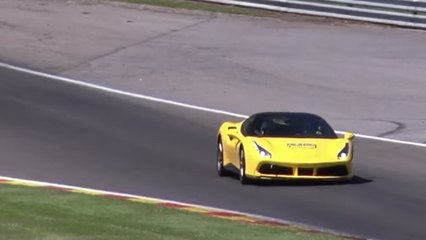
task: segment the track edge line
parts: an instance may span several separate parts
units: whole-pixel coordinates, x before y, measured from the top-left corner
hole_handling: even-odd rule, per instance
[[[222,110],[194,105],[160,98],[146,95],[129,92],[112,88],[90,83],[84,81],[42,72],[21,67],[1,62],[0,63],[0,67],[12,70],[46,78],[65,82],[77,85],[112,93],[135,98],[177,106],[190,109],[213,113],[230,116],[241,118],[247,118],[247,115]],[[385,142],[422,147],[426,147],[426,143],[420,143],[408,141],[386,138],[355,133],[355,137]],[[342,134],[347,131],[336,131],[336,133]]]

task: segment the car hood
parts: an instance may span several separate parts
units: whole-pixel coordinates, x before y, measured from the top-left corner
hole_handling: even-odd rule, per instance
[[[300,162],[302,161],[307,163],[326,162],[334,161],[338,160],[337,154],[345,147],[345,145],[349,141],[341,138],[333,139],[305,138],[255,138],[254,140],[256,143],[270,152],[273,160],[289,162]]]

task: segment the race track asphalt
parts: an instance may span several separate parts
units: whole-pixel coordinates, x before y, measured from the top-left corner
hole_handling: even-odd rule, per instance
[[[426,217],[426,149],[417,147],[360,139],[356,139],[355,180],[350,184],[288,183],[277,183],[243,186],[233,177],[219,178],[215,169],[215,141],[216,129],[222,121],[234,119],[230,117],[125,97],[0,68],[0,153],[0,175],[66,184],[163,198],[259,214],[326,228],[366,237],[381,239],[426,239],[425,221]]]

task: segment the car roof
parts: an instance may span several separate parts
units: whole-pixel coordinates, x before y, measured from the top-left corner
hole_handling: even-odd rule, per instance
[[[300,112],[260,112],[250,116],[250,118],[255,118],[272,117],[276,116],[293,117],[309,117],[322,119],[321,117],[317,115],[312,113]]]

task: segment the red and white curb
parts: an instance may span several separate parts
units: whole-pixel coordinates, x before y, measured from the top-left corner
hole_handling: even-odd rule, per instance
[[[257,215],[222,209],[199,205],[190,204],[143,196],[128,194],[107,191],[64,185],[37,181],[6,177],[0,177],[0,184],[5,184],[21,186],[46,188],[48,189],[66,192],[77,193],[98,196],[135,202],[145,204],[149,204],[191,212],[213,217],[231,220],[245,223],[279,227],[290,227],[298,231],[316,234],[332,234],[345,239],[364,239],[331,231],[298,224],[272,218]]]

